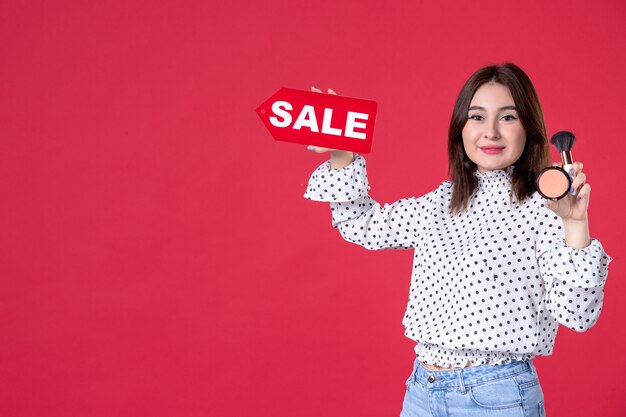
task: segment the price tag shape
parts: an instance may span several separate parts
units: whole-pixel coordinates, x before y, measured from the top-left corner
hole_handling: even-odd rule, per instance
[[[286,88],[282,88],[273,95],[255,110],[275,140],[324,147],[361,153],[369,153],[371,149],[377,105],[375,101],[314,92]]]

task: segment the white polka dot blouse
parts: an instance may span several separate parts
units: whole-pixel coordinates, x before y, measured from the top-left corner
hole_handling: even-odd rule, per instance
[[[513,167],[484,173],[477,171],[478,187],[465,211],[457,216],[447,213],[454,183],[445,180],[437,189],[423,196],[407,198],[382,206],[370,197],[365,159],[357,154],[354,162],[344,168],[331,170],[329,160],[319,166],[311,176],[304,196],[310,200],[330,202],[333,227],[338,228],[344,239],[370,249],[414,249],[414,261],[407,308],[403,320],[406,336],[416,342],[415,351],[419,360],[428,364],[449,367],[486,364],[500,364],[552,354],[558,323],[581,333],[595,324],[601,311],[605,282],[611,257],[606,254],[600,242],[593,238],[588,248],[572,249],[565,244],[562,219],[545,207],[543,197],[536,193],[520,205],[511,192],[510,180]]]

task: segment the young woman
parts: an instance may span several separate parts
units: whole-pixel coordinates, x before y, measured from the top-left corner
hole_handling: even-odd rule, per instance
[[[347,240],[371,249],[404,248],[416,251],[407,308],[403,321],[406,336],[416,341],[416,359],[409,377],[401,417],[441,416],[513,416],[528,417],[545,415],[543,394],[532,360],[536,355],[551,355],[559,323],[580,332],[587,330],[597,322],[603,299],[603,289],[611,259],[599,241],[590,237],[588,225],[589,186],[581,162],[575,162],[574,194],[552,203],[536,193],[535,180],[540,170],[549,164],[550,155],[542,111],[536,92],[528,76],[516,64],[507,64],[482,67],[468,79],[456,100],[449,129],[448,146],[450,181],[444,181],[438,188],[423,196],[408,198],[382,206],[370,197],[364,157],[349,152],[310,147],[315,152],[331,152],[331,159],[317,168],[310,179],[305,197],[312,200],[330,202],[333,224]]]

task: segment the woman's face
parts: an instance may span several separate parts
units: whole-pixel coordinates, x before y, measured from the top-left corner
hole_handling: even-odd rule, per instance
[[[476,164],[480,172],[484,172],[501,169],[505,169],[516,162],[524,150],[526,139],[526,133],[518,116],[514,101],[508,88],[501,84],[490,82],[479,87],[472,98],[468,112],[468,119],[462,131],[464,149],[470,160]]]

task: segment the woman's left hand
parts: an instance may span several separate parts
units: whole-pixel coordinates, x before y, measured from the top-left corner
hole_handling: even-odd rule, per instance
[[[588,220],[587,213],[589,202],[589,198],[591,189],[590,184],[586,183],[586,175],[582,170],[584,165],[580,162],[575,162],[571,165],[574,170],[574,178],[572,186],[575,192],[574,195],[570,193],[558,201],[546,200],[546,207],[554,212],[566,222],[572,221],[575,222]],[[556,162],[552,166],[562,166],[562,163]]]

